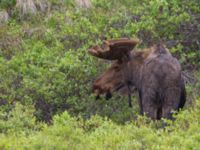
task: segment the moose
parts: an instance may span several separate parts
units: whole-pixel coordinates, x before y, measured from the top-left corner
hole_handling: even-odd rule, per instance
[[[109,60],[112,60],[113,62],[109,68],[101,75],[94,81],[92,89],[98,99],[100,95],[105,94],[107,99],[111,98],[113,92],[121,90],[125,88],[129,96],[129,106],[132,107],[131,100],[131,88],[136,88],[139,94],[139,102],[140,112],[143,116],[145,114],[154,120],[158,120],[162,118],[173,119],[172,114],[172,110],[177,111],[184,106],[186,99],[186,95],[185,86],[183,78],[181,74],[181,68],[180,64],[176,58],[172,56],[166,47],[162,44],[157,44],[145,49],[139,51],[137,50],[133,50],[138,43],[141,42],[137,39],[122,38],[118,39],[113,39],[105,41],[101,46],[97,45],[91,47],[88,51],[90,54],[98,58]]]

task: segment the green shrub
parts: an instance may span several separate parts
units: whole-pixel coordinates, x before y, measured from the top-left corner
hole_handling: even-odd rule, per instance
[[[13,134],[11,133],[20,134],[27,134],[33,131],[39,130],[41,126],[38,122],[38,124],[36,124],[36,119],[34,116],[34,108],[28,107],[29,106],[24,106],[19,103],[16,103],[14,107],[14,108],[1,109],[0,116],[1,119],[0,124],[0,130],[1,134]],[[10,109],[12,110],[9,110]]]
[[[163,121],[155,122],[151,121],[144,117],[140,117],[124,125],[118,125],[107,118],[103,118],[98,116],[97,115],[88,120],[84,120],[79,117],[71,117],[69,113],[65,112],[60,115],[55,115],[51,126],[45,125],[39,130],[34,130],[33,125],[30,120],[32,117],[29,119],[22,115],[17,121],[18,129],[11,132],[7,132],[7,134],[0,134],[1,139],[0,147],[4,149],[16,149],[14,148],[23,149],[128,149],[176,149],[198,149],[200,140],[200,132],[199,125],[200,121],[199,117],[200,113],[200,99],[196,99],[194,107],[187,110],[181,111],[176,117],[176,121],[165,120],[168,124],[165,128],[157,126]],[[13,118],[18,118],[21,111],[22,107],[18,105],[12,112]],[[28,134],[19,134],[18,131],[24,128],[29,130]],[[31,123],[31,128],[26,128],[27,127],[24,123],[27,118],[30,121],[29,126]],[[10,127],[16,129],[16,126]]]
[[[17,0],[1,0],[0,3],[0,8],[7,9],[9,9],[13,7],[14,5],[15,7],[16,1]]]
[[[198,31],[199,25],[199,21],[197,15],[200,10],[197,0],[175,0],[171,1],[163,0],[141,0],[143,1],[120,0],[102,1],[92,0],[93,7],[87,10],[76,8],[71,0],[59,1],[51,0],[52,10],[45,14],[38,13],[35,17],[32,16],[28,19],[15,20],[13,17],[7,24],[2,25],[0,29],[0,102],[6,102],[0,109],[0,149],[198,149],[200,141],[199,120],[200,111],[199,100],[200,86],[199,61],[200,55],[198,42],[200,35]],[[109,66],[110,62],[98,59],[91,56],[86,51],[91,45],[100,44],[104,39],[115,38],[119,37],[138,37],[143,41],[139,48],[143,48],[160,41],[165,43],[174,56],[178,58],[184,69],[189,69],[189,73],[193,70],[196,79],[192,83],[187,85],[187,103],[185,108],[176,117],[175,121],[164,120],[169,125],[162,129],[163,121],[156,121],[154,122],[147,118],[140,116],[136,94],[132,96],[133,108],[129,108],[127,97],[116,94],[107,102],[103,97],[97,101],[91,90],[92,84],[96,77],[101,73]],[[11,1],[0,1],[0,4],[7,2],[11,3]],[[7,8],[5,4],[0,8]],[[45,121],[49,123],[40,123]]]
[[[102,116],[107,116],[117,122],[123,123],[134,118],[138,112],[138,105],[135,97],[133,99],[134,109],[129,109],[127,105],[127,98],[116,95],[109,101],[99,100],[97,102],[91,92],[92,81],[106,68],[106,63],[87,54],[87,49],[92,45],[99,43],[105,39],[121,37],[138,37],[144,42],[138,47],[145,47],[159,41],[173,43],[170,50],[180,61],[184,68],[199,66],[199,55],[197,46],[194,42],[187,46],[183,44],[186,36],[181,33],[177,35],[177,31],[186,23],[191,22],[196,27],[192,13],[197,13],[195,0],[188,2],[188,8],[182,5],[183,1],[160,1],[156,0],[150,1],[117,1],[112,0],[108,2],[104,1],[92,1],[94,7],[87,10],[77,9],[70,5],[66,5],[72,1],[56,1],[63,4],[54,4],[63,10],[61,11],[55,9],[48,14],[32,18],[31,20],[21,21],[12,20],[0,30],[0,38],[2,41],[0,44],[0,52],[1,61],[0,76],[1,100],[5,100],[10,103],[17,101],[25,105],[30,104],[36,107],[36,115],[39,120],[43,120],[50,121],[54,114],[58,114],[67,109],[69,113],[76,116],[80,115],[86,118],[90,118],[93,114],[98,114]],[[197,35],[188,42],[198,39]],[[191,90],[198,89],[198,85],[191,88]],[[191,91],[189,97],[193,98]],[[55,3],[51,1],[52,5]]]

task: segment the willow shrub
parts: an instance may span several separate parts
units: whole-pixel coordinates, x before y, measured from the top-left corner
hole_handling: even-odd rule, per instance
[[[199,127],[200,121],[199,117],[200,113],[200,99],[196,99],[194,107],[180,112],[179,114],[175,116],[176,120],[174,121],[165,120],[168,125],[163,128],[162,125],[162,121],[154,122],[144,117],[139,117],[135,120],[122,125],[117,124],[107,118],[103,118],[97,115],[92,117],[88,120],[84,120],[80,117],[71,117],[67,112],[54,116],[52,124],[51,126],[44,124],[36,125],[32,119],[34,117],[29,114],[30,110],[24,109],[22,106],[18,105],[14,108],[8,121],[4,121],[5,124],[2,124],[3,121],[0,122],[0,127],[2,130],[2,125],[7,127],[7,131],[13,131],[11,132],[2,131],[0,135],[1,139],[0,145],[1,149],[125,149],[129,150],[134,149],[183,149],[199,149],[200,143],[200,129]],[[11,124],[15,122],[15,126]]]
[[[105,61],[94,58],[87,53],[87,50],[91,45],[99,43],[105,39],[123,37],[138,37],[144,41],[139,47],[145,47],[159,41],[163,41],[167,43],[176,43],[171,45],[170,51],[179,58],[183,66],[190,64],[198,69],[199,63],[199,50],[195,42],[199,35],[190,37],[194,42],[187,46],[182,45],[185,37],[183,33],[177,34],[177,30],[184,24],[190,22],[195,24],[194,14],[199,13],[198,2],[194,0],[189,2],[177,0],[171,1],[160,1],[156,0],[150,1],[145,0],[141,1],[118,1],[112,0],[108,2],[92,0],[93,7],[89,9],[81,9],[76,7],[69,1],[65,1],[61,5],[59,1],[50,1],[56,8],[46,13],[40,13],[28,20],[17,20],[14,18],[0,28],[0,37],[1,41],[0,46],[0,85],[1,95],[0,100],[7,101],[7,106],[13,106],[15,102],[19,102],[24,105],[33,105],[35,108],[35,114],[38,120],[44,121],[50,121],[53,115],[62,113],[65,109],[73,116],[81,116],[85,118],[89,118],[94,115],[106,116],[117,122],[123,123],[135,119],[138,112],[138,105],[137,98],[133,97],[134,109],[128,108],[127,98],[122,96],[116,95],[109,101],[101,100],[95,101],[94,95],[91,94],[91,85],[95,78],[108,66]],[[193,86],[190,91],[198,91],[198,86]],[[187,2],[187,6],[183,5]]]

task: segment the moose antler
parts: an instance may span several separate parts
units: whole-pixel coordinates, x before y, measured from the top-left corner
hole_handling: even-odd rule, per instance
[[[99,58],[111,60],[121,59],[122,57],[123,56],[129,54],[129,53],[139,42],[139,40],[137,39],[121,38],[119,39],[113,39],[105,41],[101,47],[97,45],[92,47],[88,50],[89,53],[94,56]]]

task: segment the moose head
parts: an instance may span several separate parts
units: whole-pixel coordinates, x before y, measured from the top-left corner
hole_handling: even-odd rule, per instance
[[[97,45],[98,46],[94,46],[89,49],[89,53],[94,56],[103,59],[110,60],[114,61],[112,65],[101,75],[96,79],[93,85],[93,92],[97,94],[97,98],[99,98],[101,94],[105,94],[107,99],[111,98],[114,91],[122,90],[127,93],[130,94],[130,86],[129,86],[131,82],[129,80],[128,73],[129,69],[128,69],[131,58],[131,50],[139,43],[139,39],[134,39],[122,38],[120,39],[116,39],[105,41],[101,47]],[[129,105],[131,108],[131,103],[130,96],[129,94]]]

